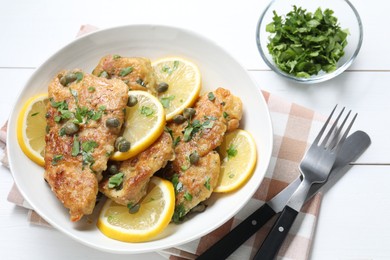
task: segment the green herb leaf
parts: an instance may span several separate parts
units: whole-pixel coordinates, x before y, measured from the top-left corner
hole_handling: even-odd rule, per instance
[[[173,95],[169,96],[160,98],[160,102],[163,106],[165,108],[169,108],[170,104],[171,101],[174,100],[175,96]]]
[[[235,147],[232,143],[226,151],[228,156],[228,158],[229,160],[237,155],[238,151],[237,152],[236,145]]]
[[[208,191],[209,189],[210,191],[211,185],[210,187],[210,182],[211,178],[209,177],[207,177],[205,182],[204,185]]]
[[[52,165],[57,165],[59,161],[63,159],[63,155],[54,155],[52,161]]]
[[[120,172],[114,175],[109,178],[108,188],[115,188],[120,187],[121,183],[122,185],[124,174]]]
[[[119,76],[124,77],[133,71],[133,67],[130,66],[122,69],[121,70],[119,73]]]
[[[74,136],[74,137],[72,149],[71,155],[75,157],[80,153],[80,142],[77,135]]]
[[[185,200],[190,201],[192,201],[193,196],[187,191],[186,191],[183,196]]]
[[[178,223],[182,222],[186,214],[186,210],[183,204],[178,204],[180,205],[176,205],[172,219],[174,223]]]
[[[98,143],[97,142],[92,140],[88,140],[88,141],[82,143],[82,150],[85,152],[90,153],[88,152],[93,152],[94,148],[98,147]]]
[[[148,117],[153,115],[154,114],[154,110],[151,108],[146,106],[142,106],[141,109],[140,113],[143,115],[144,115]]]
[[[266,32],[271,33],[267,47],[277,67],[286,73],[305,78],[318,74],[321,70],[325,72],[330,72],[336,69],[338,60],[344,55],[344,49],[347,44],[348,31],[341,29],[337,22],[338,20],[334,15],[333,11],[327,8],[323,13],[320,7],[314,13],[308,12],[301,7],[293,6],[293,10],[287,13],[284,17],[280,16],[274,11],[273,21],[266,25]]]

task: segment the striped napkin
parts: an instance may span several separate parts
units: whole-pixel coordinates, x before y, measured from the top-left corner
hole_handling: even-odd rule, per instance
[[[262,91],[271,115],[274,132],[274,144],[271,162],[264,179],[258,189],[248,203],[239,213],[213,232],[189,243],[157,252],[168,259],[174,260],[179,259],[194,259],[222,237],[265,202],[269,200],[283,189],[299,175],[298,165],[310,143],[318,133],[324,120],[323,116],[311,110],[297,104],[286,101],[268,92]],[[293,259],[300,260],[309,258],[311,244],[313,238],[321,200],[321,194],[319,193],[305,205],[291,229],[278,254],[278,259]],[[249,259],[253,258],[276,218],[275,216],[258,232],[254,235],[229,257],[229,259]],[[43,226],[51,226],[35,212],[22,196],[14,184],[8,196],[8,201],[25,208],[29,209],[28,219],[31,223]],[[5,124],[0,131],[0,141],[4,144],[0,146],[4,151],[4,155],[1,161],[4,166],[8,167],[8,163],[5,146],[7,129]],[[80,28],[78,36],[98,29],[89,25],[85,25]]]

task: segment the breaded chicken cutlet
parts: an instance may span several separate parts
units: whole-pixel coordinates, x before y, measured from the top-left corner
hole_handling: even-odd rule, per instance
[[[136,156],[127,160],[120,162],[113,162],[104,174],[104,179],[99,183],[99,188],[102,193],[117,203],[129,207],[134,206],[145,196],[150,179],[153,175],[155,173],[166,165],[168,161],[172,161],[175,157],[171,137],[168,133],[164,132],[150,147]],[[115,178],[120,178],[120,181],[115,184]]]
[[[78,221],[85,215],[91,214],[95,205],[96,198],[98,191],[98,183],[102,178],[102,172],[106,169],[109,156],[114,150],[114,143],[119,133],[124,120],[124,112],[128,99],[128,86],[120,80],[109,80],[85,73],[80,70],[62,71],[50,82],[48,89],[49,101],[47,107],[47,127],[48,131],[45,138],[46,143],[45,152],[45,170],[44,177],[57,197],[69,211],[71,221]]]
[[[124,81],[128,86],[130,90],[140,90],[149,91],[151,94],[156,95],[156,82],[153,69],[151,65],[151,61],[149,59],[142,57],[122,57],[118,55],[107,55],[100,59],[98,64],[95,68],[92,73],[93,74],[99,77],[104,77],[110,79],[114,78],[118,78]]]
[[[173,139],[176,145],[175,150],[176,158],[172,163],[165,173],[172,181],[176,189],[176,204],[174,217],[174,221],[179,221],[193,208],[203,201],[209,198],[217,184],[220,171],[220,159],[218,153],[214,151],[222,142],[226,132],[236,129],[239,125],[242,115],[242,103],[240,99],[232,94],[227,90],[219,87],[217,90],[205,94],[198,99],[194,106],[193,115],[183,123],[171,122],[167,126],[171,131]]]

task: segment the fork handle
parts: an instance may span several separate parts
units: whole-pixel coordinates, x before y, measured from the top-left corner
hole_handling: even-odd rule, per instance
[[[288,206],[286,206],[283,210],[259,249],[255,255],[254,260],[274,260],[291,227],[299,212]]]
[[[197,260],[218,259],[225,259],[229,256],[239,247],[254,234],[272,218],[276,213],[269,205],[265,203],[248,217],[244,220],[228,233],[197,258]]]

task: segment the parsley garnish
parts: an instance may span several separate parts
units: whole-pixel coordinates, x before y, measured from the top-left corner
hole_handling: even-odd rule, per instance
[[[323,13],[320,7],[313,13],[308,12],[300,7],[293,6],[293,10],[288,13],[284,18],[280,16],[274,11],[273,21],[266,26],[266,31],[272,34],[269,38],[269,42],[267,47],[277,66],[284,72],[300,77],[309,77],[317,74],[322,70],[326,72],[334,71],[337,67],[337,62],[344,54],[344,49],[347,44],[347,40],[348,30],[342,30],[338,23],[333,11],[329,9],[325,9]]]
[[[108,188],[115,188],[120,187],[121,183],[122,185],[124,174],[120,172],[114,175],[109,178]]]
[[[185,192],[184,195],[185,200],[190,201],[192,201],[193,196],[188,192]]]
[[[204,185],[208,191],[209,189],[210,191],[211,186],[210,188],[210,182],[211,178],[209,177],[207,177],[205,182]]]
[[[237,155],[238,151],[237,152],[236,145],[235,147],[232,143],[226,151],[228,156],[228,158],[229,160]]]
[[[144,115],[148,117],[153,115],[154,114],[154,110],[151,108],[146,106],[142,106],[141,109],[140,113],[143,115]]]
[[[62,160],[63,159],[63,155],[55,155],[53,156],[52,165],[57,165],[58,161]]]
[[[72,149],[71,155],[75,157],[79,154],[80,150],[80,140],[79,142],[78,137],[76,134],[74,137]]]
[[[174,174],[171,180],[172,183],[175,191],[175,194],[177,194],[182,191],[183,187],[183,184],[179,181],[179,177],[178,174]]]
[[[172,95],[170,96],[160,98],[160,103],[162,104],[164,108],[169,108],[170,104],[170,102],[176,97]]]
[[[133,67],[130,66],[122,69],[121,70],[119,73],[119,76],[124,77],[133,71]]]
[[[173,63],[173,67],[171,68],[170,66],[166,65],[165,64],[162,68],[162,72],[164,72],[170,74],[178,68],[180,62],[176,60]]]
[[[186,212],[185,208],[183,204],[178,204],[180,205],[176,205],[172,219],[174,223],[180,223],[183,219],[186,214]]]
[[[189,122],[184,131],[183,140],[186,142],[190,141],[194,135],[198,132],[203,130],[204,129],[208,129],[212,128],[216,119],[215,117],[207,116],[205,116],[204,119],[207,119],[202,123],[198,120],[193,120],[193,123]]]

